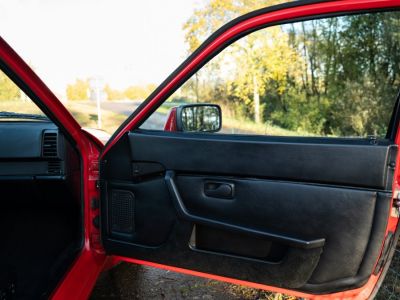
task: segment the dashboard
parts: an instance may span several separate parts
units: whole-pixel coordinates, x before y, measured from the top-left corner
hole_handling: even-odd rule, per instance
[[[0,122],[0,179],[22,179],[26,180],[33,179],[45,179],[43,180],[65,179],[66,173],[66,142],[64,137],[55,124],[49,122],[29,121],[25,122],[17,121],[8,121],[6,122]]]

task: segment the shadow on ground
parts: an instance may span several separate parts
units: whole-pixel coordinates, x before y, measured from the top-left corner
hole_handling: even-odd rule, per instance
[[[268,293],[264,291],[196,277],[163,270],[125,263],[122,263],[109,271],[102,274],[97,283],[91,297],[92,300],[109,299],[188,299],[216,299],[231,300],[235,299],[252,300],[256,299],[281,300],[294,300],[296,298],[279,294]],[[375,300],[393,300],[400,299],[400,250],[396,250],[396,252],[386,278]]]

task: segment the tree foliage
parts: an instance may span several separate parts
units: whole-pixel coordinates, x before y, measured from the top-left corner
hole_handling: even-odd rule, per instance
[[[4,73],[0,71],[0,101],[4,100],[5,101],[20,99],[21,95],[20,89],[19,89],[17,85],[8,78]]]
[[[103,90],[104,90],[105,93],[107,97],[107,100],[120,100],[125,98],[125,96],[123,92],[116,89],[110,87],[110,85],[106,84]]]
[[[400,86],[400,12],[386,12],[328,18],[274,26],[254,32],[237,41],[220,53],[190,79],[179,91],[179,95],[189,101],[221,103],[235,118],[247,118],[259,122],[266,122],[290,130],[306,131],[314,135],[348,136],[385,135],[397,92]],[[202,8],[197,10],[184,26],[189,51],[193,51],[210,33],[228,20],[244,12],[258,7],[260,1],[240,0],[236,1],[212,0]]]
[[[77,79],[76,78],[75,83],[67,85],[66,91],[67,99],[70,100],[88,100],[89,96],[89,84],[88,80]]]
[[[157,87],[153,84],[148,84],[144,86],[138,85],[131,86],[127,88],[124,92],[124,96],[129,99],[134,100],[143,100]]]

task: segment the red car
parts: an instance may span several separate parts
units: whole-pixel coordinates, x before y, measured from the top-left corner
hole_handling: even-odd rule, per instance
[[[0,122],[0,235],[3,243],[0,249],[0,299],[23,298],[88,299],[100,273],[120,260],[312,299],[372,299],[377,292],[390,264],[399,234],[399,179],[398,156],[400,106],[397,98],[385,138],[334,138],[286,137],[215,134],[221,127],[221,109],[214,105],[186,105],[173,109],[164,130],[144,130],[139,127],[164,101],[197,71],[234,41],[259,29],[273,25],[338,16],[388,12],[400,13],[400,0],[345,0],[341,1],[298,1],[257,10],[231,21],[212,35],[159,86],[120,127],[105,145],[82,128],[57,98],[4,40],[0,39],[0,68],[44,112],[48,119],[16,114],[5,115],[9,121]]]

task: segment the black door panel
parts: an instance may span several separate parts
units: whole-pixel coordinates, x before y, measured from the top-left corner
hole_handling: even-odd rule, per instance
[[[258,226],[253,218],[249,223],[249,216],[254,217],[258,209],[264,210],[268,204],[266,199],[261,199],[257,196],[257,192],[253,188],[255,187],[254,182],[246,185],[250,188],[247,191],[242,188],[244,182],[231,179],[230,182],[231,186],[240,185],[238,195],[231,201],[221,200],[218,198],[206,196],[204,192],[204,185],[213,180],[202,177],[199,180],[186,182],[183,187],[188,194],[182,198],[179,190],[183,185],[177,186],[174,173],[168,170],[165,179],[175,206],[176,210],[180,217],[197,224],[202,224],[232,231],[241,232],[278,242],[291,247],[303,248],[308,249],[322,247],[325,242],[325,238],[315,238],[305,239],[294,237],[297,235],[282,233],[274,230],[264,225],[267,223],[263,215],[261,222],[262,226]],[[197,196],[197,208],[187,210],[186,202],[191,204]],[[216,214],[210,216],[209,213],[214,205],[218,206]],[[239,222],[235,221],[235,216],[239,216]],[[262,197],[269,197],[265,193]],[[218,183],[223,180],[219,177]],[[250,201],[255,198],[257,201]],[[250,208],[250,213],[246,208]]]
[[[230,179],[235,183],[236,191],[236,198],[232,201],[221,200],[205,196],[202,191],[205,179],[209,181],[210,177],[179,176],[177,181],[179,190],[188,210],[194,214],[224,223],[239,225],[243,227],[261,230],[267,230],[282,236],[296,237],[301,240],[306,240],[321,246],[321,240],[326,243],[320,262],[313,278],[315,282],[325,282],[356,275],[367,246],[373,220],[374,210],[378,202],[389,208],[390,194],[352,189],[269,181],[263,180],[252,180]],[[353,257],[350,264],[348,256]],[[335,268],[338,263],[342,268]],[[283,239],[282,244],[288,244]]]
[[[255,282],[316,293],[324,293],[360,286],[369,278],[381,248],[391,203],[392,164],[397,150],[387,141],[306,138],[249,137],[245,136],[180,134],[140,131],[127,134],[106,156],[102,164],[102,232],[105,249],[110,253]]]

